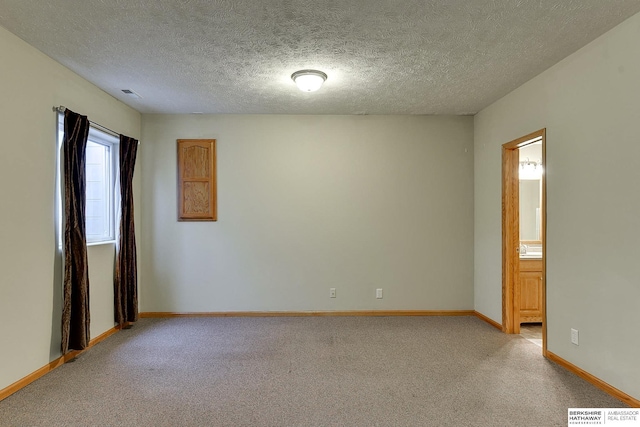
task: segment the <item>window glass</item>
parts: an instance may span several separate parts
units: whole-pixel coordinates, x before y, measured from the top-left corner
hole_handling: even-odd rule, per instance
[[[114,197],[116,159],[118,138],[91,126],[89,133],[86,151],[85,165],[86,179],[86,199],[85,214],[87,243],[111,241],[115,240],[114,223],[115,201]],[[63,170],[60,164],[63,158],[62,145],[64,134],[64,115],[59,113],[58,132],[59,163],[57,170],[60,175],[58,181],[59,185],[63,185]],[[58,192],[58,221],[61,237],[62,235],[62,194],[59,187]]]

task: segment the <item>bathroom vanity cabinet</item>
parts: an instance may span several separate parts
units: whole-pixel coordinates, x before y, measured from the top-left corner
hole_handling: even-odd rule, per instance
[[[516,300],[519,304],[519,323],[535,323],[542,322],[542,259],[520,259],[520,268],[519,285],[516,290]]]

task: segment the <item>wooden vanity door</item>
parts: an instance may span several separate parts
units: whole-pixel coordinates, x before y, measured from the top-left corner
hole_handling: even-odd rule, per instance
[[[542,322],[542,260],[521,260],[520,264],[519,297],[519,318],[520,323],[525,323]]]
[[[521,289],[520,296],[520,323],[537,322],[541,322],[542,318],[541,305],[542,307],[541,276],[541,272],[520,272],[520,285]]]

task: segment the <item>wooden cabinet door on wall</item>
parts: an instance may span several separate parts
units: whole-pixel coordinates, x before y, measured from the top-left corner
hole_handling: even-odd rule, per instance
[[[215,139],[182,139],[177,141],[178,177],[178,221],[217,221],[216,183],[216,164]]]

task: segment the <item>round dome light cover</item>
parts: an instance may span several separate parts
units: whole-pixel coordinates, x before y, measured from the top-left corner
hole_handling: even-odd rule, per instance
[[[323,72],[316,70],[311,70],[307,69],[294,72],[291,76],[292,80],[295,82],[299,89],[305,92],[313,92],[318,90],[322,85],[327,78],[327,75]]]

